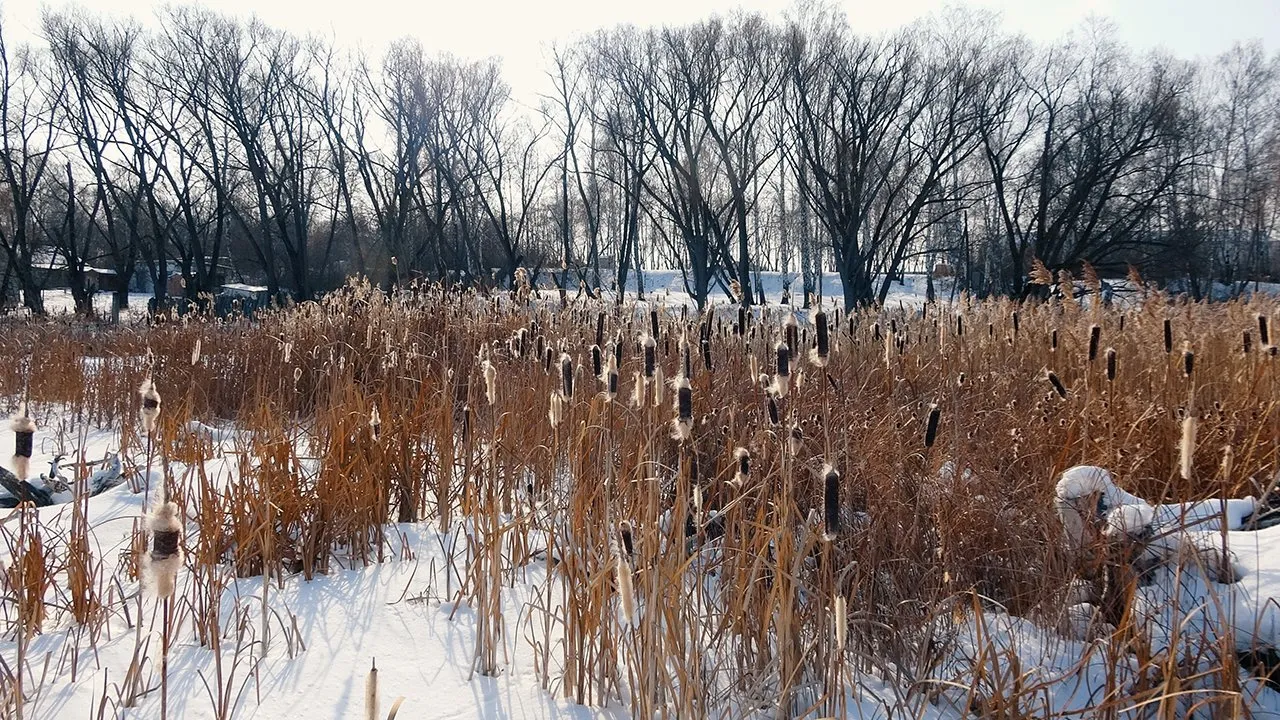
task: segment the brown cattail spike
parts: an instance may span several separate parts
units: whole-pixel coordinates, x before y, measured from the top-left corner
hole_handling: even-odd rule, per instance
[[[1095,324],[1090,327],[1090,338],[1089,343],[1088,358],[1091,363],[1096,359],[1100,339],[1101,327]]]
[[[1166,354],[1171,353],[1173,348],[1173,339],[1171,323],[1170,319],[1166,318],[1163,322],[1163,341]]]
[[[793,424],[790,429],[788,440],[788,451],[793,456],[798,456],[803,448],[804,435],[801,427],[797,424]]]
[[[625,557],[629,560],[633,559],[635,553],[632,526],[630,522],[624,520],[619,525],[619,534],[623,552]]]
[[[927,422],[925,438],[925,444],[926,448],[932,447],[936,439],[940,417],[940,407],[935,403],[930,406]]]
[[[731,482],[739,488],[743,487],[746,483],[749,477],[751,456],[749,451],[743,447],[737,447],[733,454],[737,464],[737,469],[734,477]]]
[[[1259,341],[1262,346],[1268,346],[1270,343],[1269,334],[1268,317],[1264,315],[1260,314],[1257,317],[1257,321],[1259,333]]]
[[[33,452],[33,440],[36,427],[34,422],[27,416],[24,408],[22,413],[13,419],[11,426],[15,434],[15,447],[14,458],[15,476],[20,480],[24,480],[29,476],[30,462]]]
[[[840,534],[840,474],[828,463],[822,469],[824,481],[824,540],[831,541]]]
[[[602,352],[599,344],[593,344],[590,349],[592,362],[593,376],[597,377],[601,377],[603,373],[603,367]]]
[[[1108,382],[1115,381],[1117,366],[1117,354],[1115,349],[1109,347],[1106,351],[1106,375]]]
[[[775,345],[775,372],[772,384],[769,387],[769,392],[778,397],[785,397],[788,393],[790,382],[790,351],[786,343],[780,342]]]
[[[644,361],[644,377],[653,379],[656,366],[656,344],[652,336],[643,338],[642,344]]]
[[[140,419],[144,433],[150,435],[155,431],[157,422],[160,412],[161,398],[149,376],[142,384],[139,390],[141,397]]]
[[[1057,375],[1052,371],[1047,371],[1047,378],[1048,380],[1059,397],[1065,399],[1067,396],[1067,390]]]
[[[145,581],[158,597],[167,598],[173,595],[178,571],[182,563],[180,543],[182,526],[177,505],[164,499],[163,495],[148,514],[147,521],[148,528],[152,533],[152,542],[150,551],[143,559]]]
[[[1183,364],[1184,376],[1189,379],[1193,376],[1194,368],[1194,355],[1189,342],[1184,342],[1183,349]]]
[[[676,404],[677,416],[672,423],[672,438],[682,441],[688,440],[691,435],[692,425],[692,388],[687,378],[680,377],[676,381]]]
[[[819,306],[815,311],[812,318],[814,323],[816,346],[811,350],[810,361],[817,367],[826,367],[830,351],[830,335],[826,313]]]
[[[560,357],[561,381],[562,379],[561,392],[563,399],[568,400],[572,398],[574,377],[572,359],[567,353],[562,353]]]

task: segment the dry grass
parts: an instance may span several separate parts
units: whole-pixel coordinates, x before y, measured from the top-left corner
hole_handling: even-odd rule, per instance
[[[166,399],[155,441],[156,468],[210,456],[210,444],[186,427],[192,418],[233,421],[246,431],[240,480],[221,484],[197,471],[166,479],[176,501],[198,522],[183,539],[191,583],[181,611],[201,642],[217,649],[230,632],[218,624],[227,567],[237,576],[304,577],[399,556],[387,523],[427,521],[465,536],[457,582],[446,590],[479,611],[475,671],[496,672],[515,642],[532,642],[545,686],[580,703],[629,702],[636,716],[704,717],[724,707],[766,708],[778,715],[843,715],[847,692],[865,672],[881,674],[923,700],[939,692],[924,680],[940,668],[947,622],[998,605],[1016,616],[1056,617],[1072,574],[1050,500],[1056,474],[1077,463],[1107,466],[1126,489],[1155,501],[1266,494],[1280,466],[1280,358],[1259,336],[1261,316],[1274,326],[1275,301],[1191,304],[1153,295],[1135,309],[964,300],[953,307],[832,314],[829,362],[819,368],[806,359],[817,335],[807,324],[787,332],[778,312],[695,314],[675,310],[646,311],[591,302],[563,307],[423,288],[392,297],[355,285],[343,293],[248,323],[189,322],[114,328],[45,322],[13,324],[0,340],[0,393],[68,409],[78,422],[119,427],[125,454],[140,469],[149,453],[137,431],[138,385],[149,373]],[[40,631],[50,597],[65,597],[76,622],[92,626],[119,597],[86,543],[82,518],[63,543],[49,544],[29,513],[20,512],[0,530],[11,549],[4,619],[22,635]],[[993,643],[966,671],[970,708],[989,717],[1034,717],[1045,692]],[[1203,681],[1204,663],[1152,656],[1147,682],[1116,687],[1094,707],[1100,716],[1140,703],[1169,709],[1183,686]],[[523,628],[504,627],[497,598],[530,562],[553,570]],[[672,439],[678,392],[653,386],[687,366],[692,373],[690,438]],[[824,540],[824,464],[839,472],[839,528]],[[224,717],[247,670],[218,665],[214,705]],[[593,372],[592,344],[609,354],[621,343],[616,398]],[[246,643],[288,637],[286,621],[269,621],[264,590],[262,616]],[[770,397],[778,342],[789,348],[788,392]],[[1198,417],[1196,444],[1183,474],[1179,447],[1186,415]],[[1240,698],[1227,694],[1199,701],[1206,714],[1233,717]],[[1221,689],[1236,683],[1234,657],[1224,652],[1213,662]],[[9,667],[0,682],[0,701],[18,696],[21,672]],[[566,393],[560,353],[571,358],[572,395]],[[652,337],[655,366],[646,378],[644,337]],[[750,452],[749,472],[737,480],[740,446]],[[632,615],[620,611],[619,589],[630,586]],[[492,403],[480,355],[492,364]]]

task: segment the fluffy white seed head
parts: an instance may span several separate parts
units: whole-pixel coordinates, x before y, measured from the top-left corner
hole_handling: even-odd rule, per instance
[[[140,417],[143,430],[145,434],[150,435],[155,431],[157,422],[160,412],[161,398],[153,383],[152,379],[149,377],[144,380],[139,390],[141,401]]]

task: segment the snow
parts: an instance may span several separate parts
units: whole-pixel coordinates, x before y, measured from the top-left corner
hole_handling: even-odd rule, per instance
[[[1155,515],[1154,509],[1146,503],[1122,505],[1111,510],[1106,517],[1106,531],[1109,536],[1139,536],[1149,530]]]
[[[502,592],[511,663],[496,677],[471,676],[468,662],[474,651],[474,614],[464,605],[455,607],[446,596],[449,582],[456,591],[461,559],[449,560],[449,549],[461,545],[456,534],[443,535],[427,524],[402,524],[390,528],[400,555],[385,564],[336,571],[306,583],[300,576],[288,577],[281,587],[268,583],[267,652],[237,651],[232,637],[222,649],[224,671],[240,663],[231,683],[238,697],[233,718],[363,718],[365,677],[376,658],[384,714],[398,695],[407,697],[398,716],[417,718],[495,717],[576,718],[629,718],[619,705],[598,709],[571,705],[540,688],[527,643],[515,642],[528,619],[531,594],[546,582],[545,567],[535,564],[522,569],[518,581]],[[27,657],[51,658],[51,670],[34,702],[26,705],[26,718],[93,717],[106,685],[113,700],[134,652],[134,634],[120,617],[113,617],[94,650],[68,619],[32,639]],[[217,717],[205,682],[215,686],[213,652],[199,645],[190,626],[178,634],[170,653],[169,717],[197,719]],[[126,483],[87,501],[95,551],[108,578],[116,573],[120,556],[129,546],[134,519],[144,516],[144,494],[133,494]],[[223,629],[245,621],[253,640],[261,640],[263,578],[231,579],[223,595]],[[210,475],[227,481],[237,472],[232,433],[202,425],[191,428],[214,438],[222,452],[204,464]],[[87,430],[82,455],[99,460],[118,445],[118,435],[106,429]],[[54,505],[37,511],[50,536],[66,532],[72,519],[70,505]],[[39,424],[33,468],[46,463],[57,448],[49,428],[57,425],[48,418]],[[158,648],[160,628],[155,598],[143,599],[144,635]],[[159,691],[146,695],[128,718],[159,718]],[[17,647],[11,637],[0,641],[0,657],[14,667]],[[191,579],[189,571],[179,572],[179,596]],[[79,671],[73,681],[69,657],[78,657]],[[187,467],[173,462],[174,476],[181,477]],[[122,588],[128,597],[138,590],[136,583]],[[0,556],[7,563],[7,549]]]

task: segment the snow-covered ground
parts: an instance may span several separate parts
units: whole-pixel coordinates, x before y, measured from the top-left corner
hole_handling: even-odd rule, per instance
[[[376,661],[383,715],[397,697],[404,697],[400,718],[623,718],[631,715],[617,700],[600,709],[573,705],[540,684],[527,632],[547,578],[543,563],[517,569],[514,582],[501,593],[505,632],[503,669],[493,678],[472,673],[476,617],[467,606],[454,604],[448,587],[457,588],[459,534],[441,534],[431,522],[391,526],[395,556],[368,568],[356,563],[309,581],[295,574],[282,582],[228,578],[223,600],[222,686],[230,689],[234,718],[364,718],[365,685],[370,665]],[[1232,626],[1239,649],[1280,647],[1280,526],[1252,532],[1243,528],[1256,505],[1252,499],[1153,507],[1109,483],[1078,472],[1059,484],[1059,496],[1083,497],[1098,489],[1104,498],[1107,531],[1184,536],[1209,547],[1225,538],[1239,582],[1216,582],[1188,565],[1167,562],[1139,592],[1137,603],[1157,652],[1185,652],[1189,639],[1212,642]],[[949,629],[952,654],[930,679],[943,688],[927,703],[917,687],[895,686],[891,673],[859,675],[849,701],[851,718],[963,718],[967,693],[946,683],[968,684],[978,666],[992,664],[995,675],[1025,669],[1024,685],[1043,684],[1031,714],[1079,710],[1097,703],[1110,683],[1134,682],[1136,667],[1116,640],[1081,631],[1080,625],[1098,621],[1077,607],[1075,617],[1058,627],[992,610],[979,616],[967,613]],[[125,614],[116,610],[94,643],[63,613],[31,641],[26,653],[35,698],[25,709],[27,718],[96,717],[100,704],[117,707],[138,639]],[[145,513],[144,496],[124,484],[88,501],[91,541],[118,607],[137,608],[138,584],[126,581],[119,567],[128,551],[134,520]],[[190,623],[175,632],[169,660],[169,717],[215,718],[217,681],[213,652],[197,642]],[[37,432],[32,468],[38,472],[59,452],[94,462],[119,449],[119,435],[106,428],[59,434],[59,415],[47,409]],[[159,602],[143,594],[141,639],[149,651],[143,684],[149,689],[134,708],[109,710],[106,717],[153,718],[161,716],[158,684]],[[1241,673],[1242,699],[1255,717],[1280,717],[1280,697],[1255,677]],[[214,430],[218,450],[203,468],[215,480],[228,481],[237,473],[235,429]],[[71,506],[57,505],[38,510],[47,538],[64,538],[71,522]],[[17,667],[17,643],[10,637],[0,640],[0,656],[9,667]],[[179,577],[179,598],[192,577],[186,569]],[[125,468],[141,469],[144,458],[126,458]],[[174,462],[170,470],[181,480],[189,468]],[[1120,663],[1107,661],[1112,650],[1121,654]]]

